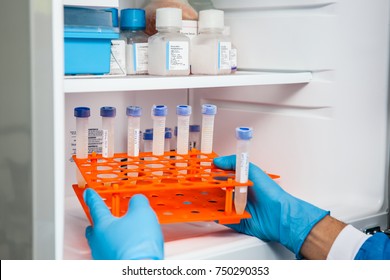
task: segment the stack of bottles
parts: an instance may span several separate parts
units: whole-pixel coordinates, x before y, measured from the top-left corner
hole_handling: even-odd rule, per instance
[[[215,9],[211,6],[201,6],[194,3],[197,7],[208,9],[197,11],[185,0],[153,0],[143,9],[123,9],[120,13],[120,26],[121,38],[112,42],[111,74],[123,73],[124,68],[127,75],[134,75],[145,74],[165,76],[183,76],[192,74],[205,75],[234,74],[237,69],[237,49],[233,46],[230,36],[230,28],[224,25],[224,11]],[[117,65],[120,61],[125,61],[125,65]]]
[[[213,151],[214,120],[218,108],[212,104],[202,104],[202,125],[190,124],[192,109],[190,105],[180,105],[176,107],[177,126],[173,129],[166,126],[166,118],[168,114],[168,108],[164,105],[154,105],[151,110],[151,116],[154,127],[146,129],[141,134],[140,121],[142,114],[142,108],[135,106],[126,107],[126,114],[128,119],[127,134],[127,153],[115,153],[114,140],[115,136],[114,125],[116,116],[116,107],[106,106],[100,108],[103,135],[102,154],[88,154],[88,120],[91,115],[89,107],[78,107],[73,110],[76,121],[76,154],[73,158],[78,168],[76,176],[78,184],[73,187],[87,214],[88,210],[82,198],[82,193],[85,187],[92,187],[102,196],[114,215],[121,216],[126,212],[129,198],[136,193],[143,193],[148,197],[154,209],[163,223],[185,221],[218,220],[223,223],[234,223],[251,216],[244,210],[246,205],[247,187],[253,185],[248,179],[249,155],[249,143],[253,133],[252,128],[242,127],[236,128],[237,150],[237,171],[218,170],[212,163],[213,159],[217,156]],[[233,190],[237,193],[234,202],[235,210],[233,210]],[[175,200],[181,200],[177,206]],[[160,194],[162,190],[164,195]]]

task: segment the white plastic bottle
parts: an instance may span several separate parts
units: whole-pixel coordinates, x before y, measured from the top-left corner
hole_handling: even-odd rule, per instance
[[[88,158],[88,126],[90,114],[90,108],[86,107],[76,107],[74,110],[74,115],[76,118],[76,158],[80,159],[84,159]],[[76,174],[77,182],[80,187],[84,187],[86,183],[78,168]]]
[[[101,107],[100,112],[100,114],[102,118],[102,128],[103,132],[102,155],[105,158],[110,158],[114,156],[115,131],[115,123],[116,109],[115,107],[105,106],[106,107]]]
[[[140,118],[142,109],[138,106],[128,106],[126,110],[126,114],[128,117],[128,130],[127,128],[128,133],[127,152],[128,156],[134,157],[138,157],[139,156],[140,144]]]
[[[122,9],[121,12],[121,19],[120,23],[121,29],[121,37],[125,40],[126,44],[126,69],[127,75],[142,74],[148,74],[148,40],[149,36],[144,32],[145,28],[145,11],[141,9]]]
[[[220,10],[211,9],[213,10],[204,10],[200,11],[199,15],[198,30],[199,34],[191,40],[191,74],[206,74],[210,75],[225,74],[230,74],[231,72],[230,54],[231,46],[231,39],[223,34],[224,26],[224,12]]]
[[[248,179],[249,165],[249,155],[250,141],[253,136],[253,129],[248,127],[237,127],[236,130],[236,137],[237,141],[236,150],[236,163],[235,180],[240,183],[247,183]],[[244,212],[247,202],[247,187],[235,187],[234,196],[234,202],[236,213],[240,215]]]
[[[150,37],[148,41],[149,46],[148,69],[148,74],[153,75],[171,76],[178,75],[190,75],[190,70],[189,58],[190,52],[190,40],[186,35],[179,33],[182,25],[182,13],[181,9],[175,8],[161,8],[156,10],[156,26],[158,33]]]

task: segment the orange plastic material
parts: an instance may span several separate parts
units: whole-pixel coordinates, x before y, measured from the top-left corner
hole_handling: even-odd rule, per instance
[[[236,214],[233,205],[233,191],[235,186],[250,186],[254,185],[249,180],[246,184],[235,182],[235,171],[227,171],[216,168],[212,163],[213,159],[217,156],[215,153],[203,154],[196,150],[191,150],[188,155],[179,155],[174,152],[167,152],[162,156],[153,156],[151,152],[145,153],[140,153],[139,157],[130,157],[123,153],[115,154],[113,158],[104,158],[100,155],[92,154],[86,159],[73,158],[87,183],[87,187],[95,189],[103,199],[114,216],[120,217],[127,212],[129,200],[134,194],[142,193],[147,197],[161,224],[181,222],[204,221],[217,221],[224,224],[239,223],[241,219],[250,218],[250,214],[246,211],[241,215]],[[88,208],[85,203],[82,196],[85,189],[77,185],[73,185],[74,190],[87,216],[92,224]],[[273,178],[279,178],[275,175],[269,175]]]

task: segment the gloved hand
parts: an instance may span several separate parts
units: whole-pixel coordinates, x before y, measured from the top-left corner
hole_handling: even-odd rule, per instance
[[[90,210],[93,226],[86,227],[86,236],[94,259],[158,259],[163,259],[164,255],[164,242],[162,232],[155,213],[150,206],[146,197],[139,194],[132,197],[129,203],[128,212],[123,217],[119,218],[113,216],[101,198],[93,189],[87,188],[84,192],[84,199]]]
[[[249,179],[255,184],[251,187],[248,187],[248,201],[246,209],[251,215],[252,219],[242,219],[239,224],[227,225],[236,231],[260,238],[265,241],[276,241],[280,243],[296,254],[297,258],[302,258],[299,254],[301,247],[307,236],[316,223],[330,213],[313,205],[294,197],[283,190],[280,186],[258,167],[251,163],[249,167]],[[214,163],[217,167],[226,170],[235,170],[236,155],[215,158]]]

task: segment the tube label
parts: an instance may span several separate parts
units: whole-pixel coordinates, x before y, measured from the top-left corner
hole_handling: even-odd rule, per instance
[[[107,158],[108,156],[108,130],[102,130],[103,134],[102,132],[102,156]]]
[[[240,153],[239,158],[240,163],[240,167],[239,182],[241,183],[245,183],[248,181],[249,165],[249,158],[248,153]],[[246,187],[244,191],[245,193],[246,191]],[[242,192],[241,189],[240,192]]]

